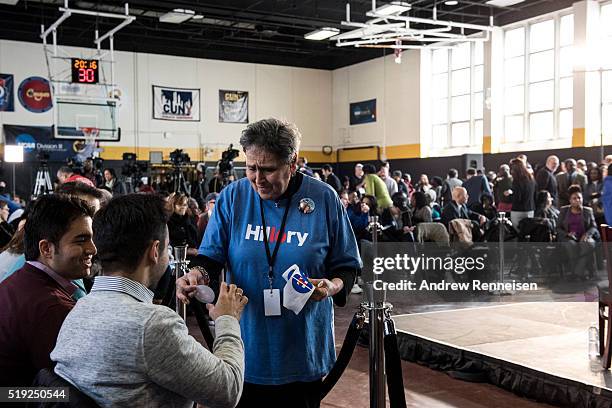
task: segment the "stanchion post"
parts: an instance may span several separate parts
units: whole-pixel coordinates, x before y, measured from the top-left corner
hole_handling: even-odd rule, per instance
[[[502,212],[498,213],[499,229],[499,255],[500,283],[503,283],[504,279],[504,243],[505,235],[504,237],[505,229],[504,230],[506,218],[505,217],[506,213]]]
[[[186,260],[187,252],[187,245],[183,246],[174,246],[174,254],[175,260],[174,265],[175,279],[178,280],[186,274],[189,261]],[[177,298],[176,297],[176,302],[175,309],[178,315],[184,320],[186,320],[186,305]]]
[[[370,361],[369,370],[370,400],[370,408],[384,408],[386,405],[386,389],[384,347],[385,294],[385,291],[375,291],[372,282],[367,282],[365,286],[367,298],[367,308],[369,311],[369,356]],[[378,235],[380,227],[378,220],[378,216],[371,216],[369,225],[372,235],[372,241],[374,249],[374,257],[377,257],[377,249]]]

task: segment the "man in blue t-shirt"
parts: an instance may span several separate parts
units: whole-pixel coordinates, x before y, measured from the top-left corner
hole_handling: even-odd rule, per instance
[[[230,281],[241,287],[250,300],[244,311],[241,324],[245,346],[245,386],[239,408],[261,406],[262,402],[270,406],[319,407],[321,379],[329,372],[335,361],[333,303],[344,306],[348,292],[352,288],[357,271],[361,266],[356,243],[346,212],[334,190],[327,185],[296,171],[300,134],[295,126],[275,119],[267,119],[249,125],[242,135],[240,142],[246,155],[247,177],[229,185],[220,194],[199,250],[200,259],[212,277],[225,266]],[[282,274],[295,263],[316,287],[307,302],[298,314],[283,307],[283,289],[286,283]],[[198,272],[194,271],[177,282],[177,296],[187,302],[198,284],[203,282]]]

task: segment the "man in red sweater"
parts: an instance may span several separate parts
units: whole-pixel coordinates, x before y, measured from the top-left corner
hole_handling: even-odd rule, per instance
[[[83,278],[89,274],[92,257],[97,252],[92,240],[92,225],[93,209],[81,200],[60,195],[48,195],[38,199],[34,204],[25,226],[24,249],[26,264],[0,284],[0,386],[30,386],[39,369],[53,367],[49,355],[55,345],[58,332],[66,316],[76,303],[70,296],[77,288],[70,280]]]

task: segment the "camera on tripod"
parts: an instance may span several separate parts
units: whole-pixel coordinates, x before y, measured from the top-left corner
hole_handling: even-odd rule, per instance
[[[239,156],[239,150],[233,148],[233,144],[230,144],[228,149],[222,153],[222,157],[218,164],[219,171],[224,177],[228,177],[231,173],[234,167],[233,160]]]
[[[48,152],[44,151],[38,151],[36,155],[37,160],[42,163],[47,163],[50,157]]]
[[[175,166],[179,166],[187,164],[191,161],[190,156],[181,149],[176,149],[170,153],[170,160]]]
[[[134,153],[124,153],[122,156],[124,163],[121,170],[121,174],[126,177],[132,177],[130,178],[140,179],[148,170],[148,163],[144,161],[137,161],[137,155]]]

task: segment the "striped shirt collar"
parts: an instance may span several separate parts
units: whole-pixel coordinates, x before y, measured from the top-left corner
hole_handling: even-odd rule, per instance
[[[137,300],[144,303],[152,303],[154,293],[142,284],[138,282],[122,276],[96,276],[92,287],[91,292],[104,291],[114,291],[124,293],[131,296]]]
[[[56,282],[65,290],[72,296],[77,289],[77,286],[69,280],[63,277],[56,272],[48,266],[40,262],[36,261],[27,261],[28,264],[44,272]]]

